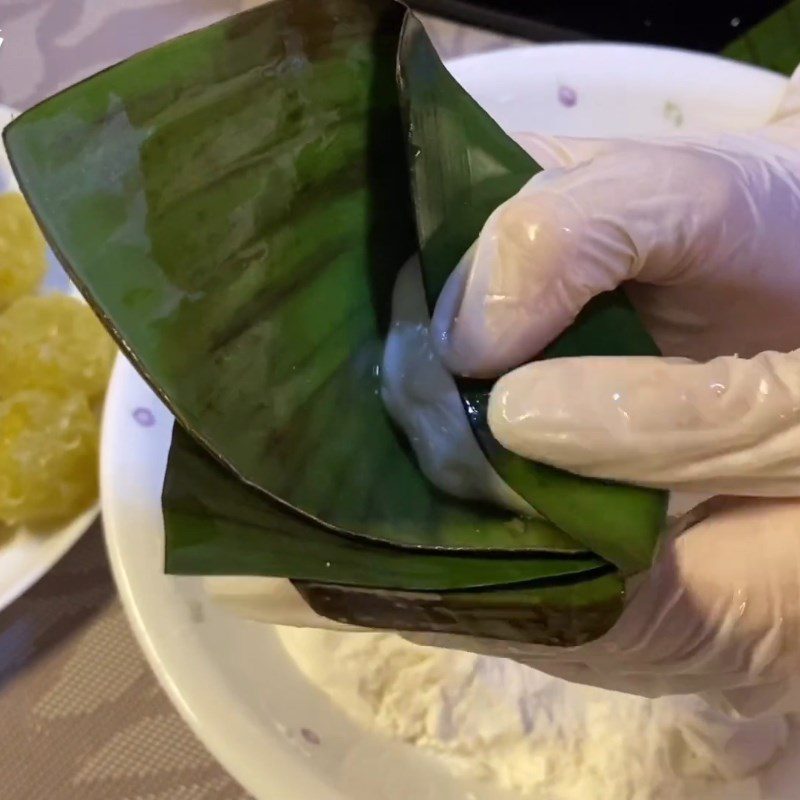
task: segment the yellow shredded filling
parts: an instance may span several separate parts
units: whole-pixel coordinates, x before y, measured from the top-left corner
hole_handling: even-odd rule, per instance
[[[97,495],[97,463],[99,424],[97,411],[109,377],[114,354],[114,344],[90,309],[78,299],[56,294],[36,296],[46,271],[45,242],[21,194],[0,195],[0,527],[65,520],[91,505]]]

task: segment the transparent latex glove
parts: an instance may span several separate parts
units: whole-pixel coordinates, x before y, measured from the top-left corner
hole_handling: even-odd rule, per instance
[[[570,680],[646,695],[707,691],[721,693],[742,711],[757,711],[786,696],[800,670],[800,349],[800,84],[796,75],[774,120],[757,132],[657,141],[588,141],[522,137],[521,141],[547,168],[495,212],[445,288],[432,320],[440,355],[455,373],[485,377],[502,375],[490,399],[489,422],[496,437],[513,452],[584,475],[719,497],[709,502],[696,525],[664,542],[653,568],[629,588],[629,600],[619,624],[601,640],[577,649],[559,650],[445,637],[423,637],[423,641],[509,656]],[[665,358],[586,358],[527,363],[565,328],[593,295],[623,285]]]

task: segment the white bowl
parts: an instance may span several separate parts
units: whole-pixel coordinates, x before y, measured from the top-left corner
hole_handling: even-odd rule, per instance
[[[125,360],[117,363],[107,400],[101,466],[102,499],[108,548],[120,593],[139,640],[154,670],[183,717],[216,757],[255,797],[265,800],[492,800],[510,796],[486,786],[466,786],[422,753],[362,731],[320,691],[305,680],[283,650],[273,628],[229,616],[208,600],[198,579],[163,575],[163,532],[159,496],[173,419]],[[712,57],[654,48],[595,44],[539,46],[473,56],[452,63],[454,74],[509,131],[534,130],[575,135],[667,134],[705,127],[743,128],[763,122],[774,108],[785,86],[784,78]]]

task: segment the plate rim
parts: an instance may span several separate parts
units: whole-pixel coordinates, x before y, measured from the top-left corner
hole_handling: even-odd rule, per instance
[[[135,638],[158,682],[183,720],[201,743],[229,775],[258,800],[268,791],[283,800],[305,800],[308,796],[324,800],[349,800],[343,795],[298,765],[298,759],[288,751],[285,740],[275,731],[259,730],[262,736],[268,736],[277,744],[273,752],[261,751],[258,765],[250,769],[244,768],[240,752],[223,725],[215,725],[211,719],[204,722],[197,710],[199,703],[191,701],[185,688],[161,655],[163,648],[156,642],[131,584],[131,573],[126,569],[123,548],[124,536],[117,534],[119,519],[108,513],[109,499],[117,491],[112,479],[106,477],[111,471],[105,443],[114,441],[113,426],[122,427],[125,381],[132,380],[151,397],[154,405],[164,407],[162,402],[120,351],[116,357],[103,411],[100,468],[100,496],[103,533],[112,575],[123,608]],[[258,778],[267,772],[275,779],[271,788],[263,787]],[[286,785],[278,785],[277,775],[282,775]],[[207,700],[208,693],[200,693],[202,700]],[[172,415],[164,408],[164,412],[172,421]],[[182,576],[170,576],[177,581]],[[166,577],[162,571],[158,577]],[[298,794],[298,787],[304,787]]]
[[[535,58],[535,54],[557,50],[567,56],[571,54],[579,55],[587,51],[602,51],[608,55],[616,57],[629,56],[645,58],[672,59],[685,62],[692,61],[707,65],[714,63],[724,69],[732,66],[788,83],[788,77],[760,65],[735,60],[718,53],[710,53],[658,44],[641,44],[611,40],[611,41],[580,41],[537,43],[526,43],[447,58],[445,62],[448,66],[467,66],[473,61],[477,62],[490,56],[494,58],[515,57],[521,53]]]

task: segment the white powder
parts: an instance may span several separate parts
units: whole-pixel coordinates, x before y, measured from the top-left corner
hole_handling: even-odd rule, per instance
[[[440,756],[458,776],[481,779],[535,800],[696,800],[712,796],[728,799],[759,797],[756,781],[746,778],[768,762],[783,747],[788,732],[784,718],[737,722],[713,710],[697,697],[648,700],[569,684],[506,660],[412,645],[394,634],[351,633],[281,628],[281,639],[305,675],[362,725]]]

